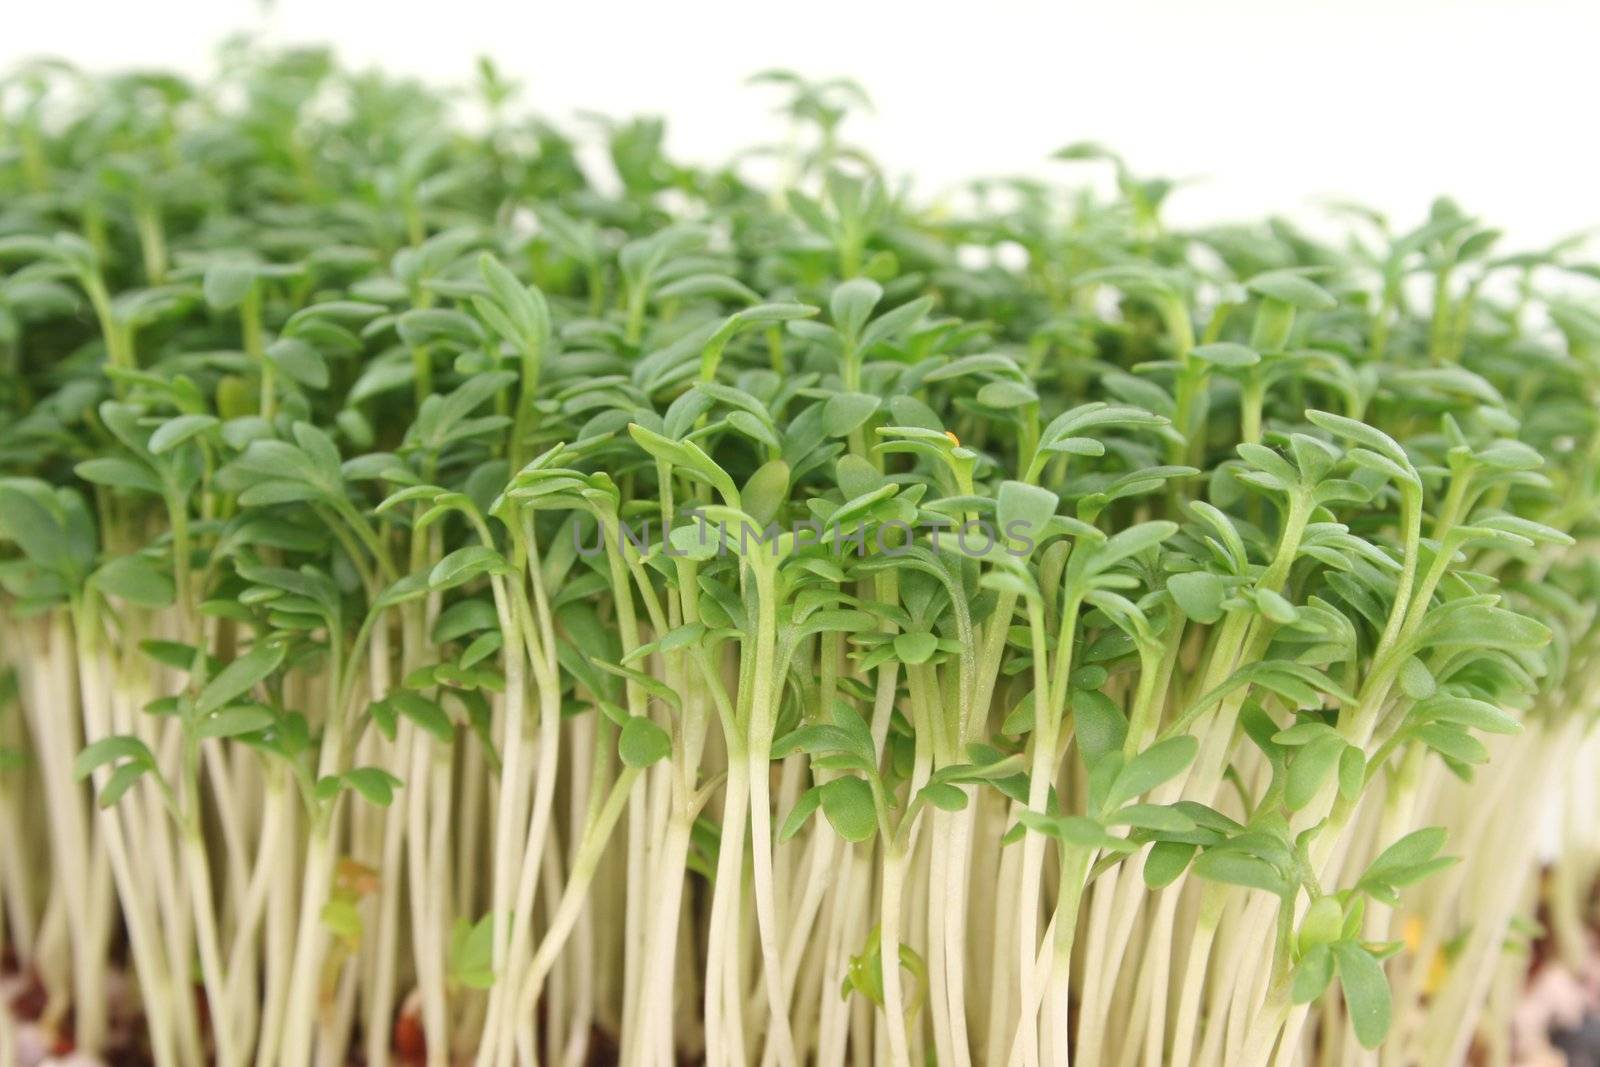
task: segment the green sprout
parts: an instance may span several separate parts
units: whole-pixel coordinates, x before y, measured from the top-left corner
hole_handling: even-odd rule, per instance
[[[1523,967],[1538,818],[1593,766],[1600,660],[1600,313],[1582,243],[1503,255],[1500,235],[1446,200],[1408,233],[1366,213],[1347,240],[1315,241],[1287,222],[1186,231],[1161,214],[1176,187],[1091,144],[1057,158],[1116,172],[1111,196],[1045,181],[985,181],[933,208],[904,193],[846,135],[862,89],[774,70],[755,81],[784,97],[776,182],[756,181],[748,156],[711,167],[671,159],[660,120],[590,123],[607,163],[592,169],[577,137],[521,111],[516,84],[486,61],[467,96],[340,67],[327,52],[236,45],[217,84],[26,66],[0,86],[0,948],[45,983],[46,1017],[82,1053],[111,1055],[130,1026],[160,1067],[584,1064],[612,1044],[621,1064],[1247,1065],[1348,1062],[1461,1063],[1476,1036],[1507,1025],[1500,987]],[[1594,847],[1575,828],[1550,877],[1552,926],[1563,953],[1581,951]],[[0,1064],[19,1025],[0,1010]]]

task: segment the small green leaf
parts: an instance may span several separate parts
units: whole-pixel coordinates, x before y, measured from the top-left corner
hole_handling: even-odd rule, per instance
[[[895,637],[893,644],[896,656],[903,664],[914,665],[925,663],[937,651],[937,638],[931,633],[924,631],[901,634]]]
[[[1195,829],[1195,823],[1178,809],[1170,806],[1151,804],[1134,804],[1123,808],[1105,819],[1109,825],[1127,825],[1135,828],[1177,834],[1187,833]]]
[[[1246,281],[1246,287],[1253,292],[1302,310],[1326,311],[1337,307],[1337,302],[1332,295],[1302,275],[1286,270],[1275,270],[1256,275]]]
[[[1352,745],[1345,747],[1340,756],[1338,767],[1338,788],[1340,796],[1349,801],[1354,801],[1360,794],[1363,784],[1367,764],[1365,756],[1360,748]]]
[[[274,725],[277,719],[268,708],[257,706],[237,706],[224,708],[199,720],[195,728],[196,735],[201,738],[229,738],[260,731]]]
[[[341,777],[343,782],[369,802],[380,807],[387,807],[392,803],[394,790],[403,784],[401,780],[388,772],[374,767],[361,767],[345,772]]]
[[[777,840],[781,843],[790,840],[804,827],[821,804],[821,787],[814,787],[802,793],[780,827]]]
[[[114,806],[143,775],[154,769],[140,761],[132,761],[119,766],[109,778],[97,797],[97,805],[103,809]]]
[[[1214,366],[1229,368],[1242,368],[1252,366],[1260,362],[1261,358],[1259,353],[1245,345],[1232,342],[1215,342],[1196,346],[1188,351],[1191,357]]]
[[[1394,885],[1418,868],[1433,861],[1446,842],[1447,833],[1443,827],[1431,827],[1418,830],[1403,836],[1377,856],[1362,874],[1360,883],[1370,883]]]
[[[859,337],[874,308],[883,296],[883,288],[872,280],[865,278],[856,278],[836,286],[830,297],[829,306],[831,318],[841,334],[852,339]]]
[[[1059,507],[1059,498],[1056,493],[1031,484],[1009,480],[1001,483],[996,498],[996,519],[1001,533],[1009,540],[1030,550],[1044,541],[1049,523]]]
[[[825,783],[821,788],[821,804],[824,814],[837,833],[846,840],[855,843],[863,842],[871,838],[877,831],[876,810],[871,786],[863,779],[848,774]]]
[[[942,810],[952,812],[963,810],[967,805],[967,795],[959,787],[946,783],[933,782],[924,787],[919,794],[920,799]]]
[[[125,556],[113,560],[99,569],[93,577],[94,583],[104,592],[133,604],[148,607],[162,607],[172,603],[176,594],[173,579],[144,556]]]
[[[113,455],[86,460],[77,464],[74,469],[78,476],[90,482],[116,488],[138,490],[158,495],[163,492],[162,482],[146,464]]]
[[[443,744],[451,744],[455,738],[455,727],[449,716],[440,705],[412,689],[402,689],[392,692],[387,702],[400,714]]]
[[[326,388],[329,383],[329,373],[326,361],[320,352],[304,341],[294,338],[280,338],[267,348],[265,358],[289,379],[301,385],[316,389]]]
[[[98,768],[108,763],[120,760],[127,760],[148,768],[156,767],[155,758],[146,745],[137,738],[125,735],[117,735],[100,739],[88,745],[79,753],[74,762],[74,777],[80,781],[86,779]]]
[[[1415,730],[1416,737],[1425,744],[1447,758],[1469,765],[1476,765],[1488,762],[1489,754],[1484,745],[1459,726],[1440,722],[1424,725]]]
[[[1317,944],[1308,949],[1294,968],[1291,986],[1291,1002],[1298,1004],[1304,1004],[1316,1000],[1327,988],[1334,974],[1334,954],[1327,944]]]
[[[1205,853],[1195,862],[1194,874],[1207,880],[1259,889],[1278,895],[1288,892],[1289,886],[1277,869],[1264,860],[1241,852],[1212,850]]]
[[[481,990],[491,988],[494,982],[493,961],[494,935],[494,917],[490,913],[474,923],[463,916],[457,918],[452,928],[448,957],[449,973],[454,982],[464,987]]]
[[[1167,589],[1182,612],[1192,621],[1204,624],[1216,623],[1223,616],[1222,604],[1227,594],[1226,586],[1221,576],[1205,571],[1197,571],[1180,574],[1174,574],[1167,579]]]
[[[1181,773],[1193,759],[1198,747],[1196,739],[1188,734],[1159,742],[1132,758],[1117,776],[1107,796],[1106,803],[1107,808],[1119,807],[1125,802],[1143,794]]]
[[[1143,874],[1146,885],[1153,889],[1159,889],[1172,883],[1184,872],[1197,849],[1196,845],[1173,841],[1158,841],[1152,846],[1145,863]]]
[[[202,288],[206,302],[214,310],[227,310],[237,306],[243,301],[256,279],[257,269],[253,264],[236,261],[220,261],[209,266],[204,273]]]
[[[882,402],[878,397],[860,393],[841,392],[833,395],[825,402],[822,417],[822,427],[829,436],[842,437],[857,429],[877,411]]]
[[[498,552],[483,545],[471,545],[452,552],[437,563],[429,573],[428,585],[434,591],[453,588],[484,574],[503,574],[511,572],[510,566]]]
[[[1413,711],[1414,716],[1424,721],[1438,721],[1452,723],[1491,733],[1511,735],[1521,731],[1523,725],[1514,717],[1486,702],[1469,698],[1449,696],[1438,696],[1420,703]]]
[[[196,702],[196,713],[203,716],[215,711],[248,691],[271,674],[284,660],[286,649],[283,644],[258,642],[250,651],[232,662],[205,686]]]
[[[1298,935],[1300,946],[1307,947],[1314,945],[1332,943],[1340,938],[1345,918],[1343,909],[1335,897],[1325,894],[1312,902],[1300,924]]]
[[[1391,994],[1382,966],[1370,953],[1350,942],[1337,942],[1332,948],[1349,1015],[1358,1040],[1366,1049],[1375,1049],[1381,1044],[1389,1029],[1391,1021]]]
[[[1335,767],[1346,747],[1346,743],[1338,734],[1321,736],[1299,748],[1289,762],[1284,802],[1293,811],[1303,808],[1310,803]]]
[[[1433,695],[1436,689],[1435,679],[1424,663],[1418,657],[1410,656],[1402,663],[1398,677],[1399,685],[1405,694],[1415,700],[1422,700]]]
[[[148,446],[152,454],[160,455],[173,450],[180,444],[204,433],[221,424],[215,416],[200,414],[187,414],[174,417],[165,422],[154,431],[149,439]]]
[[[628,719],[621,732],[618,743],[619,753],[624,763],[629,767],[645,768],[670,755],[672,746],[670,737],[664,729],[642,716],[633,716]]]
[[[767,462],[757,469],[746,482],[740,492],[741,502],[745,510],[759,523],[767,523],[778,519],[788,501],[791,472],[789,464],[780,459]]]
[[[1074,717],[1075,735],[1086,765],[1092,765],[1107,753],[1120,751],[1125,741],[1128,728],[1127,719],[1116,703],[1102,693],[1092,690],[1076,689],[1070,693],[1070,702]]]

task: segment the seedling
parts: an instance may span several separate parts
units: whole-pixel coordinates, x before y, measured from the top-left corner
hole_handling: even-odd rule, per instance
[[[1117,171],[1111,200],[1041,182],[986,183],[935,211],[904,195],[841,132],[860,90],[774,71],[758,80],[789,95],[778,183],[671,160],[657,120],[598,124],[616,174],[589,174],[568,135],[518,113],[514,83],[480,68],[486,122],[460,122],[461,100],[379,75],[346,73],[322,52],[238,50],[221,86],[21,70],[0,96],[0,486],[0,945],[38,973],[80,1051],[109,1052],[112,1016],[132,1015],[161,1067],[368,1063],[581,1064],[604,1033],[626,1064],[1275,1064],[1341,1062],[1386,1043],[1400,1062],[1460,1063],[1477,1029],[1506,1026],[1504,1005],[1485,1005],[1535,869],[1533,823],[1580,760],[1597,708],[1594,525],[1600,482],[1600,314],[1576,245],[1496,259],[1499,235],[1443,200],[1407,234],[1374,217],[1352,241],[1323,245],[1284,223],[1187,233],[1161,218],[1172,185],[1084,144],[1060,157]],[[108,1000],[113,961],[128,960],[137,1003]]]

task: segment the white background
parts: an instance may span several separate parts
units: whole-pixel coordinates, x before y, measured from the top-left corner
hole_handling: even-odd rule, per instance
[[[715,160],[777,131],[769,94],[741,86],[744,76],[772,65],[859,79],[874,97],[876,113],[845,130],[928,196],[978,173],[1049,172],[1048,153],[1072,140],[1094,138],[1120,150],[1139,173],[1196,178],[1170,204],[1179,221],[1213,221],[1279,212],[1313,220],[1320,198],[1337,194],[1364,200],[1409,223],[1444,191],[1526,248],[1600,222],[1600,127],[1595,116],[1600,4],[1549,0],[1141,0],[1062,3],[841,0],[658,0],[638,3],[457,0],[284,0],[269,8],[243,0],[10,0],[0,41],[0,70],[31,54],[55,54],[96,69],[163,65],[202,75],[211,69],[212,45],[228,32],[255,28],[274,41],[333,42],[347,59],[448,84],[468,81],[474,56],[485,52],[524,84],[534,107],[562,119],[577,109],[665,114],[677,154]]]

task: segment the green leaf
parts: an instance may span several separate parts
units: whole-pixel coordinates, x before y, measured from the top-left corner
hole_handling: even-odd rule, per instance
[[[1173,841],[1158,841],[1152,846],[1145,863],[1143,874],[1146,885],[1153,889],[1162,888],[1172,883],[1184,872],[1197,849],[1196,845]]]
[[[1259,353],[1245,345],[1232,342],[1215,342],[1196,346],[1188,351],[1191,357],[1214,366],[1229,368],[1242,368],[1252,366],[1260,362],[1261,358]]]
[[[927,315],[934,305],[934,297],[923,296],[885,312],[871,321],[860,336],[859,347],[864,351],[881,342],[896,338],[908,331]]]
[[[1223,612],[1222,604],[1227,594],[1226,586],[1221,576],[1208,572],[1199,571],[1171,575],[1167,580],[1167,589],[1182,612],[1193,621],[1204,624],[1214,623],[1221,619]]]
[[[740,493],[741,501],[746,511],[759,523],[771,522],[779,517],[788,501],[791,471],[787,463],[780,459],[767,462],[757,469],[746,482]]]
[[[455,727],[449,716],[440,705],[412,689],[401,689],[392,692],[387,701],[395,710],[441,743],[450,745],[455,739]]]
[[[199,720],[195,728],[195,735],[201,738],[229,738],[260,731],[274,725],[277,719],[269,709],[259,706],[237,706],[222,709]]]
[[[498,627],[499,618],[492,600],[482,597],[458,600],[443,610],[434,625],[432,635],[436,643],[447,643],[477,632]],[[427,582],[423,581],[422,586],[425,591]]]
[[[708,273],[691,275],[662,286],[655,293],[655,297],[660,300],[675,299],[712,298],[753,304],[760,300],[760,295],[733,277],[721,274]]]
[[[491,988],[495,978],[493,970],[494,916],[490,914],[484,916],[475,923],[471,922],[464,916],[458,917],[453,925],[448,954],[449,973],[454,982],[464,987],[481,990]]]
[[[1437,685],[1433,675],[1419,658],[1412,656],[1402,662],[1398,676],[1399,685],[1405,694],[1415,700],[1422,700],[1433,695]]]
[[[374,611],[383,609],[421,598],[428,595],[431,572],[419,572],[399,579],[383,591],[373,602],[372,607]],[[434,640],[442,642],[449,640],[449,637],[440,637],[436,635]]]
[[[878,283],[866,278],[855,278],[836,287],[830,296],[829,305],[830,315],[838,331],[849,339],[858,338],[877,303],[882,299],[883,289]]]
[[[100,739],[88,745],[79,753],[74,762],[74,777],[80,781],[86,779],[97,769],[105,764],[121,760],[127,760],[147,768],[154,768],[156,764],[155,758],[147,746],[137,738],[125,735],[117,735]]]
[[[628,719],[621,732],[618,743],[619,753],[624,763],[629,767],[643,768],[669,756],[671,752],[671,739],[667,732],[644,716],[633,716]]]
[[[967,805],[967,794],[957,786],[946,783],[934,782],[924,787],[919,794],[920,799],[942,810],[952,812],[963,810]]]
[[[1246,287],[1255,293],[1302,310],[1326,311],[1337,307],[1337,302],[1332,295],[1302,275],[1288,270],[1275,270],[1256,275],[1246,281]]]
[[[692,441],[675,441],[635,423],[629,423],[629,433],[638,444],[653,456],[712,485],[731,506],[737,506],[738,492],[732,478]]]
[[[94,583],[104,592],[133,604],[149,607],[162,607],[172,603],[175,596],[175,586],[172,578],[144,556],[125,556],[113,560],[100,568],[93,576]]]
[[[1413,710],[1412,715],[1422,721],[1438,721],[1452,723],[1491,733],[1511,735],[1521,731],[1522,725],[1517,719],[1487,702],[1463,697],[1449,696],[1437,696],[1419,703]]]
[[[219,421],[215,416],[200,414],[188,414],[177,416],[165,422],[154,431],[149,439],[148,446],[152,453],[158,455],[171,451],[184,442],[198,436],[219,425]]]
[[[1116,852],[1128,852],[1134,846],[1126,839],[1110,834],[1099,821],[1085,816],[1073,815],[1055,818],[1044,817],[1041,821],[1035,812],[1025,811],[1020,814],[1025,822],[1038,821],[1037,828],[1067,843],[1089,849],[1105,849]]]
[[[1291,811],[1297,811],[1310,803],[1334,769],[1346,747],[1346,742],[1337,734],[1320,736],[1297,749],[1288,766],[1285,794],[1285,802]]]
[[[1030,550],[1044,541],[1048,524],[1059,506],[1059,497],[1053,492],[1031,484],[1009,480],[1001,483],[996,498],[996,519],[1001,533],[1008,539]]]
[[[1312,902],[1300,923],[1297,939],[1302,946],[1332,943],[1340,938],[1345,920],[1344,910],[1335,896],[1323,895]]]
[[[483,545],[471,545],[452,552],[437,563],[429,573],[428,583],[430,588],[436,591],[456,587],[484,574],[505,574],[511,572],[511,567],[498,552]]]
[[[266,359],[286,377],[301,385],[316,389],[327,388],[330,379],[326,361],[320,352],[304,341],[294,338],[280,338],[267,348],[265,354]]]
[[[863,779],[848,774],[825,783],[821,788],[821,804],[824,814],[837,833],[846,840],[855,843],[863,842],[873,837],[877,830],[876,810],[871,786]]]
[[[479,635],[465,648],[457,660],[457,666],[463,669],[469,668],[493,655],[502,647],[504,639],[500,631],[490,631]]]
[[[901,634],[895,637],[893,644],[896,656],[906,665],[915,665],[927,662],[937,650],[937,638],[931,633],[923,631]]]
[[[355,791],[370,803],[380,807],[387,807],[392,803],[394,790],[403,784],[401,780],[389,772],[373,767],[353,768],[340,776],[343,783]]]
[[[103,809],[114,806],[143,775],[153,770],[151,766],[139,761],[134,761],[123,764],[115,770],[97,796],[97,805]]]
[[[1415,733],[1417,739],[1447,758],[1469,765],[1476,765],[1488,762],[1489,754],[1484,745],[1458,726],[1445,723],[1432,723],[1416,728]]]
[[[277,669],[285,658],[286,648],[283,644],[258,642],[249,652],[233,661],[205,686],[196,702],[196,714],[207,715],[247,692]]]
[[[1192,761],[1199,745],[1196,739],[1188,734],[1159,742],[1132,758],[1116,777],[1107,797],[1106,805],[1109,809],[1119,807],[1125,802],[1143,794],[1180,774]]]
[[[785,842],[796,836],[819,807],[822,799],[821,787],[814,787],[802,793],[780,827],[778,838],[779,843]]]
[[[1086,765],[1092,765],[1107,753],[1120,751],[1126,739],[1128,727],[1127,719],[1113,700],[1098,691],[1077,689],[1072,691],[1069,698],[1074,717],[1075,734]]]
[[[202,288],[206,302],[214,310],[227,310],[237,306],[243,301],[256,279],[257,269],[253,264],[236,261],[222,261],[209,265],[204,274]]]
[[[543,295],[536,287],[523,285],[499,260],[485,253],[479,260],[480,272],[489,288],[493,299],[492,304],[475,300],[475,305],[481,313],[487,306],[495,311],[490,324],[507,339],[527,353],[542,355],[549,342],[551,327],[548,306]]]
[[[1332,948],[1349,1015],[1358,1040],[1366,1049],[1375,1049],[1381,1044],[1389,1029],[1391,1021],[1391,994],[1382,966],[1370,953],[1350,942],[1337,942]]]
[[[8,479],[0,482],[0,537],[13,541],[29,561],[64,577],[71,576],[74,581],[81,578],[66,533],[67,517],[62,508],[60,499],[46,484],[30,479]]]
[[[136,490],[161,495],[164,487],[159,477],[145,464],[121,457],[108,456],[91,459],[78,463],[74,469],[78,476],[90,482],[115,488]]]
[[[1529,650],[1542,647],[1551,640],[1549,628],[1531,618],[1505,609],[1481,605],[1469,605],[1451,610],[1441,610],[1423,624],[1421,640],[1427,646],[1458,646],[1512,650]]]
[[[1195,824],[1181,810],[1171,806],[1150,804],[1134,804],[1123,808],[1105,819],[1109,825],[1128,825],[1135,828],[1170,833],[1187,833],[1195,830]]]
[[[1443,827],[1429,827],[1409,833],[1392,844],[1376,857],[1363,873],[1359,884],[1368,885],[1373,884],[1395,886],[1406,884],[1418,877],[1417,873],[1431,863],[1445,844],[1447,832]]]
[[[1363,751],[1358,747],[1351,745],[1344,748],[1340,756],[1338,767],[1338,790],[1341,797],[1348,801],[1353,801],[1359,797],[1364,781],[1367,762]]]
[[[857,429],[877,411],[882,402],[878,397],[860,393],[841,392],[833,395],[824,404],[822,416],[822,427],[829,436],[842,437]]]
[[[1275,867],[1261,858],[1234,851],[1211,850],[1206,852],[1194,863],[1194,874],[1207,880],[1263,890],[1280,896],[1286,894],[1290,887]]]
[[[1421,483],[1404,450],[1390,437],[1382,431],[1357,420],[1323,411],[1307,410],[1306,417],[1311,423],[1339,436],[1349,439],[1387,460],[1405,475],[1406,479],[1420,489]]]
[[[985,383],[978,391],[974,399],[981,406],[1007,411],[1039,402],[1039,396],[1033,388],[1023,383],[1006,379]]]
[[[766,325],[811,317],[817,314],[820,309],[810,305],[795,303],[762,303],[736,312],[731,319],[741,327]]]
[[[1089,554],[1092,561],[1089,565],[1091,572],[1098,573],[1108,569],[1117,562],[1143,553],[1170,539],[1178,530],[1177,524],[1161,520],[1141,523],[1120,532],[1095,549]]]
[[[1257,607],[1268,620],[1283,625],[1291,624],[1298,620],[1298,612],[1294,605],[1273,590],[1262,588],[1254,591]]]
[[[1332,950],[1327,944],[1315,944],[1304,954],[1294,968],[1291,985],[1291,1001],[1296,1004],[1310,1003],[1320,997],[1330,983],[1334,974],[1334,958]]]

